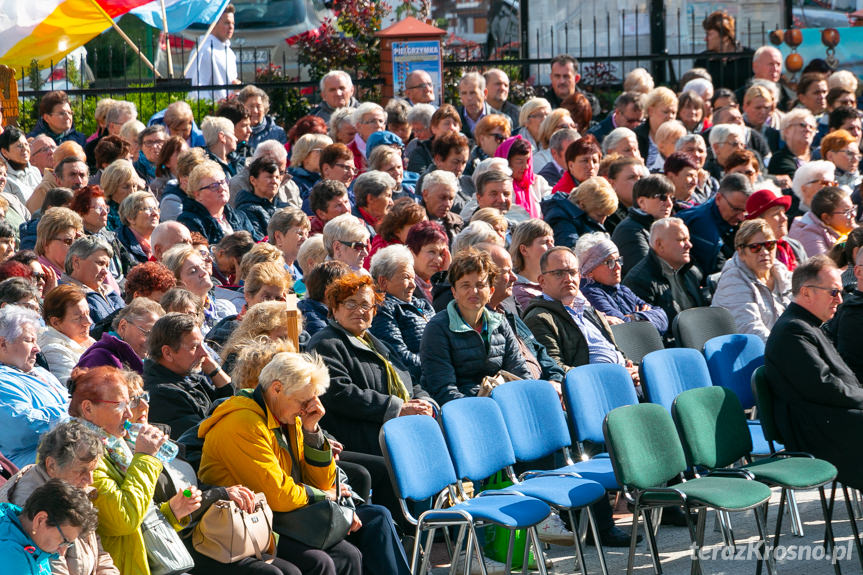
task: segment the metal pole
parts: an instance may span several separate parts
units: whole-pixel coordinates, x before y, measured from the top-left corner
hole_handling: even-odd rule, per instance
[[[650,0],[650,21],[651,55],[660,55],[666,53],[666,34],[665,11],[665,4],[664,0]],[[665,61],[658,59],[651,62],[653,77],[657,85],[665,84],[666,78]]]

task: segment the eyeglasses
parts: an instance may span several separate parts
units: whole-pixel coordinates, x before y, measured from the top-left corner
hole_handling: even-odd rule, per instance
[[[142,328],[136,324],[131,322],[127,320],[128,323],[140,331],[142,335],[146,336],[144,337],[149,337],[151,330],[146,330]]]
[[[832,215],[841,215],[847,218],[853,218],[857,213],[857,206],[853,206],[847,210],[837,211],[831,212]]]
[[[33,280],[44,283],[46,280],[46,274],[43,273],[33,272],[31,276]]]
[[[346,301],[342,304],[348,311],[354,311],[358,310],[364,314],[368,312],[375,307],[373,304],[365,303],[360,303],[353,301]]]
[[[104,403],[114,405],[117,410],[121,412],[125,412],[126,410],[131,408],[131,400],[127,402],[97,399],[92,401],[99,403]]]
[[[842,153],[851,158],[857,158],[862,157],[860,153],[852,149],[843,149],[838,152]]]
[[[616,258],[610,258],[602,262],[608,269],[613,270],[618,266],[622,267],[623,259],[621,256]]]
[[[496,140],[495,141],[499,144],[503,142],[506,138],[503,134],[496,133],[492,133],[488,135]]]
[[[44,146],[33,152],[31,152],[31,155],[37,155],[46,152],[46,151],[52,154],[53,154],[56,149],[56,147]]]
[[[360,241],[348,242],[340,240],[336,240],[340,243],[354,250],[359,251],[368,249],[369,245],[367,241]]]
[[[830,294],[831,298],[835,298],[842,293],[842,288],[829,288],[820,286],[812,285],[805,285],[802,287],[805,287],[822,290],[827,292]]]
[[[824,178],[820,178],[818,179],[812,180],[806,183],[805,185],[819,184],[819,185],[824,186],[832,186],[834,185],[834,181]]]
[[[338,167],[348,172],[352,173],[357,171],[356,167],[352,164],[338,163],[339,164],[334,164],[335,167]]]
[[[212,261],[212,255],[209,250],[205,248],[200,248],[202,249],[197,250],[199,254],[204,261]]]
[[[545,119],[549,114],[549,112],[548,112],[542,111],[544,112],[536,112],[528,115],[529,120],[530,119]]]
[[[359,122],[364,125],[370,125],[374,124],[381,125],[385,125],[386,123],[386,119],[378,118],[372,118],[374,119],[360,121],[362,122]]]
[[[148,215],[155,214],[159,214],[160,212],[159,208],[158,207],[148,206],[150,207],[141,208],[138,212]]]
[[[229,184],[226,179],[222,179],[224,180],[214,182],[206,186],[200,187],[198,191],[208,190],[212,192],[217,192],[223,189],[227,189]]]
[[[421,88],[429,88],[433,87],[433,83],[431,82],[423,82],[412,86],[404,88],[407,90],[411,90]]]
[[[58,238],[53,238],[54,241],[59,241],[63,243],[67,246],[71,246],[77,238],[73,237],[74,238],[62,238],[56,237]]]
[[[777,242],[776,240],[770,240],[768,241],[746,244],[743,247],[747,248],[751,253],[755,254],[760,252],[765,248],[768,252],[774,250],[776,246]]]
[[[147,403],[149,406],[150,400],[150,396],[149,392],[142,392],[141,394],[131,398],[129,402],[129,407],[133,409],[139,408],[142,402]]]
[[[70,110],[63,110],[58,112],[54,112],[49,115],[53,116],[60,117],[64,116],[71,117],[73,116],[73,112]]]
[[[90,210],[98,214],[105,214],[109,213],[109,209],[107,206],[101,205],[97,205],[99,206],[94,206],[90,208]]]
[[[815,131],[816,127],[812,124],[804,122],[800,122],[800,123],[791,124],[790,128],[791,127],[798,127],[808,131]]]
[[[55,525],[55,526],[62,539],[62,543],[58,544],[58,551],[62,549],[68,549],[76,545],[74,540],[71,541],[67,539],[60,528],[59,524]]]
[[[550,270],[540,273],[544,274],[551,275],[557,279],[570,278],[579,278],[579,270],[572,268],[565,268],[563,269]]]
[[[164,140],[158,139],[160,140],[147,140],[143,141],[143,146],[152,148],[155,147],[159,147],[163,146],[167,142]]]

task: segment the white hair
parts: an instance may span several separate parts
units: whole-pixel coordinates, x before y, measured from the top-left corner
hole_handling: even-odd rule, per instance
[[[435,107],[430,104],[420,103],[422,104],[416,104],[408,111],[407,118],[409,123],[422,123],[427,128],[429,128],[431,123],[431,119],[435,111]]]
[[[631,129],[624,127],[618,127],[613,130],[603,139],[602,146],[602,151],[604,155],[609,153],[609,151],[618,145],[622,141],[630,137],[637,138],[635,134]]]
[[[691,90],[699,95],[703,99],[709,100],[712,96],[714,92],[713,84],[709,81],[703,78],[694,78],[685,84],[680,93],[684,93]]]
[[[304,354],[288,352],[280,352],[274,356],[268,364],[261,370],[258,380],[261,389],[266,392],[275,380],[282,383],[282,396],[290,396],[310,386],[314,386],[316,395],[321,395],[328,389],[330,379],[328,370],[321,357],[316,354]]]
[[[395,244],[386,247],[379,250],[372,256],[369,271],[372,277],[376,281],[382,277],[389,279],[404,266],[413,269],[414,262],[414,258],[412,253],[408,247],[402,244]]]
[[[493,170],[501,172],[511,177],[512,176],[512,172],[506,159],[494,157],[495,158],[487,158],[481,161],[475,168],[472,178],[474,185],[476,186],[479,176],[486,172]]]
[[[802,200],[803,186],[810,182],[820,179],[833,180],[835,173],[835,165],[831,162],[824,160],[816,160],[805,163],[796,170],[792,183],[792,189],[796,196]]]
[[[773,46],[768,45],[764,45],[756,49],[753,55],[753,62],[759,59],[764,55],[768,53],[779,55],[781,59],[781,52]]]
[[[685,229],[688,229],[684,221],[677,217],[666,217],[653,222],[650,228],[649,239],[649,244],[651,248],[655,248],[657,238],[667,230],[673,226],[679,226]]]
[[[502,245],[503,241],[499,234],[486,222],[479,220],[473,220],[470,224],[463,228],[453,240],[452,247],[452,253],[455,254],[466,248],[482,243],[490,243]]]
[[[710,145],[712,146],[726,142],[731,135],[736,135],[741,142],[746,142],[746,136],[745,127],[735,124],[719,124],[714,126],[710,131],[709,140]]]
[[[827,80],[828,90],[839,87],[852,92],[856,93],[858,82],[857,78],[854,73],[853,73],[848,70],[838,70],[829,75]]]
[[[32,310],[13,304],[9,304],[0,309],[0,338],[8,342],[14,342],[19,339],[23,333],[25,327],[30,326],[37,335],[40,329],[40,318],[38,314]]]
[[[472,83],[477,86],[481,93],[483,91],[486,89],[486,80],[484,76],[477,72],[466,72],[462,77],[459,82],[459,89],[464,83],[468,82]]]
[[[423,179],[422,186],[422,193],[433,186],[442,185],[457,193],[459,187],[458,179],[452,172],[444,170],[434,170],[426,175]]]
[[[352,112],[350,119],[351,123],[356,127],[361,123],[365,115],[375,112],[379,112],[386,115],[384,109],[379,104],[372,102],[363,102]]]
[[[219,134],[234,134],[234,124],[228,118],[213,116],[206,116],[201,123],[201,129],[207,146],[212,147],[217,143]]]
[[[369,232],[361,221],[356,217],[348,213],[338,216],[327,222],[324,227],[322,233],[325,248],[329,256],[333,256],[333,245],[335,241],[361,241],[368,240],[369,236]]]
[[[349,74],[344,71],[340,70],[332,70],[326,74],[320,79],[319,86],[320,91],[324,93],[325,87],[325,83],[328,79],[333,78],[342,78],[349,87],[353,87],[352,80]]]
[[[780,130],[783,136],[788,128],[795,124],[802,122],[806,122],[816,126],[816,120],[809,110],[803,107],[799,107],[793,109],[785,114],[782,119],[780,127]]]
[[[252,161],[261,157],[271,157],[279,163],[287,162],[287,152],[283,144],[276,140],[267,140],[258,144],[252,157]]]

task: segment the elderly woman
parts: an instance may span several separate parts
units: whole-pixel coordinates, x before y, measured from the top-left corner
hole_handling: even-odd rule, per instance
[[[202,120],[201,129],[205,140],[209,158],[218,163],[225,173],[226,177],[230,178],[237,175],[236,161],[241,159],[235,154],[238,142],[236,135],[233,122],[226,117],[214,116],[207,116]]]
[[[66,256],[72,243],[83,234],[83,224],[80,216],[68,208],[58,207],[49,209],[39,220],[35,250],[39,257],[38,261],[47,273],[47,267],[58,279],[64,272]]]
[[[513,199],[515,204],[522,207],[532,217],[540,217],[540,203],[543,197],[550,193],[550,187],[545,179],[533,171],[532,149],[530,143],[521,136],[517,135],[504,141],[495,152],[495,157],[506,159],[512,172],[514,195]]]
[[[377,310],[370,329],[370,333],[391,347],[396,358],[406,367],[414,381],[420,381],[422,369],[419,354],[420,343],[425,326],[435,313],[429,301],[413,295],[416,287],[413,256],[408,247],[401,245],[394,245],[381,249],[372,260],[370,272],[380,292],[384,293],[384,298]]]
[[[550,115],[545,118],[540,126],[539,138],[537,142],[539,150],[535,152],[533,159],[535,164],[541,167],[552,160],[550,145],[550,139],[553,134],[559,130],[568,128],[577,129],[576,124],[568,110],[562,107],[554,110]]]
[[[299,209],[294,207],[286,207],[276,212],[267,225],[268,242],[275,246],[281,251],[287,271],[295,282],[302,280],[304,272],[308,271],[301,268],[297,265],[299,251],[308,238],[310,223],[308,216]]]
[[[803,165],[796,171],[792,184],[792,206],[790,210],[792,219],[810,210],[812,201],[816,193],[824,187],[835,185],[835,164],[825,160],[816,160]]]
[[[796,95],[797,93],[797,107],[808,110],[817,120],[825,111],[827,107],[827,99],[828,91],[827,77],[821,73],[810,72],[802,75],[797,84]]]
[[[103,332],[100,339],[86,350],[78,360],[77,367],[91,368],[106,365],[142,373],[143,369],[143,361],[147,355],[147,338],[155,322],[166,313],[157,302],[145,297],[140,297],[133,300],[115,316],[110,331]]]
[[[790,238],[798,240],[803,246],[809,256],[828,253],[836,243],[844,241],[850,231],[856,227],[857,208],[853,204],[849,196],[843,189],[833,186],[827,186],[818,191],[812,199],[810,211],[793,221],[789,234]]]
[[[423,368],[422,384],[440,404],[466,396],[475,396],[484,377],[493,376],[503,370],[523,379],[531,378],[517,340],[510,326],[502,316],[485,308],[491,299],[492,287],[499,271],[488,253],[469,248],[456,254],[448,273],[454,300],[431,320],[426,328],[421,341],[420,357]]]
[[[292,148],[291,153],[290,166],[287,171],[299,188],[302,199],[307,199],[313,186],[321,179],[320,166],[320,152],[327,146],[334,142],[329,136],[321,134],[306,134],[299,138]]]
[[[250,224],[252,236],[255,241],[259,241],[267,236],[267,225],[277,210],[276,199],[281,181],[281,176],[279,166],[277,162],[267,157],[259,157],[249,164],[249,178],[252,189],[239,191],[235,201],[235,208],[238,215],[244,215]]]
[[[539,151],[540,128],[544,120],[553,112],[550,103],[544,98],[531,98],[522,105],[519,115],[519,122],[520,128],[516,133],[522,136],[531,146],[533,152]]]
[[[652,306],[633,293],[631,289],[621,283],[622,260],[617,247],[604,232],[596,232],[581,236],[575,246],[575,250],[580,266],[581,280],[579,291],[595,309],[603,314],[610,325],[635,321],[649,321],[658,331],[660,335],[664,335],[670,326],[664,309]]]
[[[119,213],[121,224],[120,228],[116,230],[116,237],[129,256],[139,263],[144,263],[150,260],[153,254],[150,238],[154,230],[159,223],[160,213],[157,200],[150,192],[143,191],[130,193],[120,204]]]
[[[377,228],[382,220],[393,206],[393,195],[397,189],[395,180],[389,174],[379,171],[369,171],[358,176],[354,183],[353,189],[356,200],[356,210],[354,215],[362,220],[371,238],[375,237]]]
[[[253,149],[261,142],[272,139],[285,144],[287,139],[284,129],[277,125],[273,116],[269,115],[270,101],[266,92],[255,86],[249,85],[238,92],[237,99],[245,108],[249,116],[252,134],[249,139],[249,146]]]
[[[131,194],[145,189],[145,184],[137,174],[132,163],[124,159],[115,161],[105,168],[100,179],[100,184],[107,200],[109,211],[107,225],[108,230],[116,232],[121,227],[122,223],[119,213],[119,205]]]
[[[656,132],[662,124],[676,118],[678,107],[678,100],[674,92],[665,87],[657,87],[645,96],[644,103],[646,121],[634,130],[638,140],[640,154],[645,160],[645,165],[650,166],[656,163],[656,156],[660,153],[656,143]]]
[[[659,127],[654,135],[658,153],[654,158],[654,163],[648,163],[646,166],[650,172],[655,172],[663,170],[666,158],[667,158],[676,151],[676,144],[683,136],[687,135],[687,131],[684,125],[677,120],[671,120],[664,123]]]
[[[638,146],[638,142],[636,134],[630,129],[625,127],[618,127],[611,131],[602,141],[602,154],[608,156],[612,154],[618,154],[625,157],[637,158],[643,162]]]
[[[354,140],[347,146],[353,154],[354,162],[357,172],[361,174],[366,168],[367,163],[366,152],[366,142],[373,132],[386,130],[387,114],[381,106],[373,102],[362,102],[354,111],[351,117],[351,121],[356,130]]]
[[[679,105],[678,118],[683,124],[689,133],[701,133],[704,129],[704,119],[705,111],[704,100],[694,90],[689,90],[682,93],[679,97]]]
[[[861,159],[861,155],[857,139],[846,130],[839,129],[827,134],[821,141],[820,148],[822,158],[836,165],[835,176],[836,183],[850,194],[856,190],[858,185],[863,181],[863,176],[859,171],[859,163]]]
[[[106,446],[106,453],[100,460],[94,472],[93,484],[97,491],[96,506],[99,512],[99,526],[97,530],[105,550],[110,554],[121,573],[138,573],[146,575],[150,573],[141,528],[147,510],[152,504],[158,477],[163,465],[155,456],[167,436],[157,428],[144,423],[132,448],[124,439],[127,432],[123,424],[132,418],[128,388],[122,371],[112,367],[102,366],[90,370],[80,369],[75,371],[70,381],[71,399],[69,407],[69,414],[80,419],[97,434]],[[188,486],[191,497],[186,497],[182,490],[158,508],[177,531],[189,523],[188,515],[201,506],[201,492],[194,486]]]
[[[500,114],[488,114],[480,119],[474,128],[474,139],[476,143],[469,157],[464,173],[466,175],[472,175],[479,162],[494,156],[498,146],[511,136],[511,126],[507,116]]]
[[[323,232],[324,245],[327,251],[328,259],[345,262],[353,271],[365,273],[363,263],[369,251],[369,232],[361,220],[350,214],[343,214],[325,223]]]
[[[245,230],[255,235],[255,231],[245,214],[233,210],[228,204],[230,197],[228,184],[223,169],[215,162],[207,160],[194,167],[188,178],[188,195],[183,201],[183,210],[177,220],[193,232],[201,233],[213,245],[217,244],[223,236],[236,231]]]
[[[573,142],[567,147],[564,157],[566,164],[566,169],[561,178],[551,191],[556,192],[569,193],[582,182],[597,175],[602,156],[600,148],[593,135],[589,134]]]
[[[182,206],[183,202],[187,197],[188,183],[189,176],[194,168],[206,160],[206,152],[201,148],[190,148],[180,153],[177,160],[176,169],[176,181],[171,181],[167,183],[160,198],[160,208],[162,221],[176,220],[183,210]]]
[[[743,222],[735,236],[735,255],[724,264],[711,306],[727,308],[734,317],[738,333],[755,334],[766,341],[773,326],[791,301],[791,274],[783,264],[776,260],[776,239],[770,225],[764,219],[756,218]]]
[[[538,282],[540,273],[540,260],[543,253],[554,246],[554,231],[545,221],[538,219],[531,219],[522,223],[516,228],[509,248],[513,264],[513,272],[517,275],[513,288],[513,296],[518,304],[523,310],[533,298],[543,295]]]
[[[117,292],[113,291],[106,282],[110,273],[109,268],[113,252],[112,248],[104,239],[94,236],[86,236],[76,240],[69,249],[65,263],[65,273],[60,279],[61,283],[75,285],[85,293],[90,312],[90,318],[94,324],[101,321],[125,304]]]
[[[163,263],[173,273],[178,285],[187,289],[202,300],[204,307],[204,323],[201,329],[205,334],[222,319],[231,315],[236,315],[237,311],[235,305],[229,300],[214,297],[211,293],[213,284],[200,253],[190,245],[179,245],[168,250],[163,257]]]
[[[677,152],[682,152],[689,155],[695,162],[698,170],[698,183],[695,192],[702,196],[709,198],[718,191],[719,183],[704,167],[707,159],[707,145],[704,138],[698,134],[687,134],[678,140],[675,147]]]
[[[69,207],[80,215],[83,223],[84,233],[88,236],[98,237],[104,240],[112,247],[113,253],[109,264],[110,276],[107,280],[115,292],[121,292],[120,287],[115,281],[122,278],[126,272],[138,262],[126,254],[114,233],[107,230],[107,224],[109,209],[103,192],[99,186],[89,185],[76,190]]]
[[[93,481],[93,473],[104,451],[100,437],[80,421],[72,419],[60,423],[43,436],[38,449],[37,464],[24,468],[0,489],[0,500],[22,507],[35,490],[54,479],[65,481],[72,487],[85,492]],[[72,575],[120,575],[109,554],[104,551],[94,530],[77,538],[74,546],[68,547],[65,553],[51,559],[51,569],[53,573],[68,573]]]
[[[64,418],[68,404],[68,390],[47,370],[35,365],[39,348],[37,341],[40,328],[40,318],[36,312],[16,305],[7,305],[0,309],[0,397],[0,451],[20,468],[35,462],[38,438]]]
[[[0,547],[4,562],[4,570],[21,575],[39,575],[52,571],[51,561],[64,557],[67,551],[80,540],[88,541],[97,523],[97,514],[85,493],[60,479],[52,479],[34,490],[21,508],[8,502],[0,504],[0,529],[5,534]]]
[[[405,240],[405,245],[411,250],[414,260],[415,283],[419,292],[419,296],[424,298],[429,302],[433,302],[434,298],[432,281],[434,275],[448,269],[451,261],[448,238],[442,226],[436,222],[422,221],[410,228]]]
[[[38,338],[39,347],[51,371],[60,382],[66,382],[82,354],[95,342],[89,335],[89,329],[92,324],[89,306],[84,292],[79,286],[64,284],[49,292],[43,303],[43,316],[46,326]]]
[[[414,381],[404,365],[387,345],[369,332],[377,307],[385,298],[375,291],[374,281],[368,276],[348,274],[328,285],[325,296],[331,319],[328,326],[320,331],[309,341],[308,348],[323,358],[331,377],[330,388],[321,400],[331,415],[323,420],[327,430],[338,437],[350,438],[349,449],[375,455],[381,454],[377,439],[381,426],[389,419],[403,415],[419,414],[432,415],[434,406],[427,393]]]
[[[409,198],[417,202],[422,198],[416,194],[415,178],[415,174],[410,174],[410,182],[405,176],[401,151],[391,146],[380,145],[373,150],[369,157],[369,169],[384,172],[394,179],[396,185],[393,199]]]
[[[244,484],[254,491],[263,493],[274,512],[289,512],[324,499],[335,499],[336,467],[331,446],[318,424],[326,412],[319,396],[328,390],[330,379],[326,365],[316,356],[284,352],[276,355],[260,373],[258,386],[253,390],[243,390],[216,408],[212,416],[201,424],[199,434],[204,443],[199,474],[202,481],[212,485]],[[359,575],[365,567],[369,572],[402,575],[410,573],[404,553],[396,537],[391,517],[385,509],[374,505],[359,505],[355,511],[350,535],[326,550],[313,549],[286,536],[279,537],[278,556],[287,557],[304,573],[337,573],[345,575]],[[271,425],[272,421],[283,422],[282,432],[293,453],[279,447]],[[379,530],[374,542],[364,537],[363,529]]]
[[[769,188],[765,188],[757,191],[748,198],[746,204],[746,219],[761,218],[767,222],[777,242],[775,256],[776,260],[784,265],[789,271],[793,271],[798,265],[807,259],[807,253],[800,242],[788,236],[788,218],[786,214],[791,205],[791,198]]]
[[[195,122],[193,112],[190,105],[186,102],[181,100],[171,103],[165,110],[163,116],[163,122],[169,133],[168,135],[181,137],[191,147],[205,147],[206,143],[202,134]],[[155,121],[158,122],[158,119],[154,117],[151,122]]]
[[[783,175],[793,178],[797,169],[810,160],[812,143],[817,129],[815,117],[805,108],[795,108],[783,116],[780,128],[782,139],[785,143],[785,147],[774,153],[768,166],[768,173],[774,175]]]
[[[353,108],[343,107],[334,111],[330,118],[327,133],[334,143],[340,143],[346,146],[352,142],[356,134],[356,130],[351,121],[351,116],[354,110]]]
[[[607,217],[617,211],[618,201],[617,196],[609,181],[596,175],[584,181],[568,195],[558,192],[542,203],[544,219],[554,230],[554,244],[573,248],[579,236],[586,233],[598,231],[605,232],[604,224]]]

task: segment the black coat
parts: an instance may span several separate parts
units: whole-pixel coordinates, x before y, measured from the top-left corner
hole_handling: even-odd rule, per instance
[[[380,428],[387,421],[399,415],[403,401],[389,393],[386,367],[378,355],[336,323],[331,320],[328,326],[314,335],[309,342],[308,349],[322,357],[329,371],[331,384],[321,399],[327,414],[321,419],[321,426],[344,442],[347,450],[375,455],[381,455],[378,439]],[[429,395],[417,384],[413,383],[410,375],[385,344],[368,333],[378,353],[392,364],[412,398],[430,400]]]
[[[183,224],[192,232],[198,232],[206,237],[210,245],[215,245],[224,237],[225,233],[223,229],[202,204],[189,197],[184,197],[183,202],[183,212],[178,216],[177,221]],[[236,212],[227,204],[224,208],[224,215],[234,232],[245,230],[255,236],[255,232],[251,223],[244,214]]]
[[[825,331],[831,339],[842,358],[854,373],[858,380],[863,381],[863,340],[860,336],[863,325],[863,292],[856,290],[847,295],[834,316],[824,327]]]
[[[238,214],[244,214],[253,228],[252,235],[255,242],[260,241],[268,235],[267,228],[269,221],[277,210],[275,202],[256,195],[252,192],[245,190],[241,190],[238,194],[235,201],[235,209]]]
[[[618,248],[620,256],[623,260],[621,273],[623,277],[646,256],[649,250],[649,229],[654,220],[652,216],[634,208],[630,208],[627,217],[615,228],[611,238]]]
[[[852,488],[863,489],[863,461],[855,447],[857,438],[863,434],[863,386],[821,329],[821,320],[797,303],[791,303],[775,325],[766,343],[765,358],[765,370],[768,384],[773,396],[776,423],[788,450],[807,452],[833,463],[839,470],[838,480]]]

